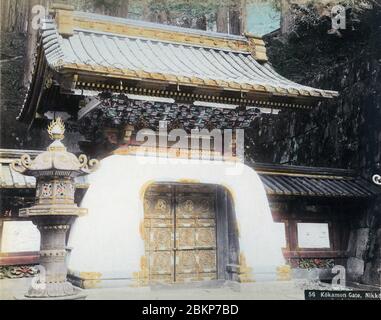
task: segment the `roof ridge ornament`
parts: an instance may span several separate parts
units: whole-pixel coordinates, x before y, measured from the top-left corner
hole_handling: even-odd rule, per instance
[[[54,17],[55,21],[56,21],[59,34],[64,37],[69,37],[73,35],[74,33],[74,18],[73,14],[75,9],[73,5],[71,5],[64,3],[53,3],[50,11]]]
[[[267,62],[268,60],[266,46],[264,41],[262,37],[251,33],[246,33],[243,35],[247,38],[252,56],[258,61],[261,62]]]

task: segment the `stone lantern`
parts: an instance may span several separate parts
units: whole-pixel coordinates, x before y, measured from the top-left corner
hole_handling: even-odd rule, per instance
[[[67,280],[66,250],[65,246],[66,232],[77,217],[86,213],[87,209],[78,207],[74,201],[75,184],[74,177],[88,174],[95,170],[99,163],[95,159],[88,161],[86,155],[81,155],[77,158],[74,154],[68,152],[61,141],[64,137],[65,128],[62,119],[58,118],[50,123],[48,130],[49,136],[53,141],[49,146],[46,151],[40,154],[33,160],[26,154],[11,164],[12,169],[24,175],[36,177],[36,202],[31,208],[20,209],[20,215],[29,217],[39,230],[41,235],[40,260],[41,265],[39,279],[33,282],[24,298],[36,299],[47,298],[70,299],[84,298],[79,289],[74,287]]]

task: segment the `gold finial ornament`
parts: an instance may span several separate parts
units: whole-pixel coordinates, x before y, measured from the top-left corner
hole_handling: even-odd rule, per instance
[[[63,122],[61,118],[59,117],[55,118],[57,119],[52,120],[47,129],[49,135],[52,140],[62,140],[64,137],[65,127]]]

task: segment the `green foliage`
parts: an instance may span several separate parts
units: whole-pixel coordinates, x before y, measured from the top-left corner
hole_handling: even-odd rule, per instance
[[[125,1],[123,0],[93,0],[94,6],[95,8],[104,7],[110,10],[110,9],[114,9],[118,8],[121,4],[122,1]]]
[[[150,1],[149,6],[152,12],[157,12],[164,11],[175,12],[182,16],[186,16],[189,18],[195,18],[213,13],[216,11],[220,4],[219,2],[207,0],[205,1],[198,0],[194,1],[185,0],[181,1],[177,0],[157,1]]]

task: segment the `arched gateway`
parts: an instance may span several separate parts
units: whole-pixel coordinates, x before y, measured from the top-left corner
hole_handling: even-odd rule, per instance
[[[254,281],[276,278],[276,268],[285,263],[281,252],[282,240],[273,222],[263,185],[254,170],[242,164],[242,173],[236,176],[231,174],[232,163],[220,161],[204,161],[201,167],[196,160],[181,160],[175,165],[169,161],[162,163],[158,158],[127,155],[113,155],[103,160],[99,171],[90,176],[90,187],[83,201],[83,205],[92,213],[81,217],[77,220],[70,233],[69,246],[74,248],[71,254],[69,265],[71,279],[84,287],[118,284],[143,285],[160,282],[170,283],[221,279],[243,281]]]

